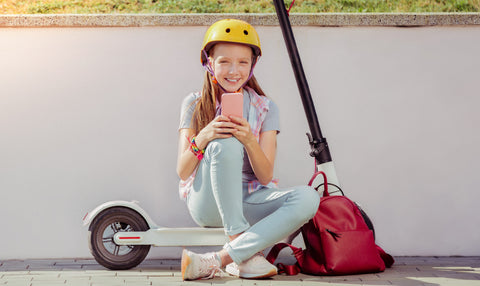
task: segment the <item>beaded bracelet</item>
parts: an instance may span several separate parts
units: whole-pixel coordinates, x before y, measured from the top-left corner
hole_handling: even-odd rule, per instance
[[[197,160],[201,160],[203,159],[203,155],[205,150],[200,150],[196,144],[195,140],[196,138],[197,137],[193,136],[190,142],[190,149],[194,155],[199,159]]]

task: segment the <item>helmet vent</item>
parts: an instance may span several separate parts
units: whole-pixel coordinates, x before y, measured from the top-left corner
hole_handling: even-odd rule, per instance
[[[226,31],[226,33],[230,33],[231,29],[230,31],[230,28],[228,28],[224,31]]]
[[[242,32],[246,35],[248,35],[248,32],[249,31],[245,30]]]

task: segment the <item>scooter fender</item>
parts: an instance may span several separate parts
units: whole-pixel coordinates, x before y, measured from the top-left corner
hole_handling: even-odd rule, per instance
[[[106,202],[98,206],[94,209],[86,214],[83,219],[83,225],[88,227],[93,220],[98,214],[107,209],[114,207],[124,207],[129,208],[137,212],[144,218],[148,225],[150,229],[154,228],[158,228],[158,226],[143,209],[139,206],[138,201],[122,201],[118,200],[116,201],[112,201]]]

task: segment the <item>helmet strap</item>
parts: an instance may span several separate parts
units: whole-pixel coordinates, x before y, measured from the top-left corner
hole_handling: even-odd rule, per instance
[[[218,81],[215,76],[214,70],[213,69],[207,53],[204,48],[202,51],[206,59],[206,60],[203,64],[204,69],[208,72],[209,72],[212,78],[212,82],[218,86],[220,87],[220,88],[223,92],[227,92],[218,82]]]
[[[253,75],[253,72],[254,68],[260,57],[261,56],[257,56],[253,63],[252,64],[249,76],[248,78],[245,82],[240,89],[244,87],[246,85]]]

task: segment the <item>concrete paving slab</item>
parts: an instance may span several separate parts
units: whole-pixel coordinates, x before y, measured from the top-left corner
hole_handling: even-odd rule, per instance
[[[480,257],[397,257],[394,267],[381,273],[343,276],[316,276],[300,274],[295,276],[278,275],[270,279],[260,280],[249,280],[241,279],[224,274],[218,275],[215,279],[191,281],[181,281],[180,260],[147,260],[138,267],[130,270],[120,271],[111,271],[99,265],[92,259],[63,259],[41,260],[12,260],[0,261],[0,285],[36,286],[41,285],[100,286],[133,285],[137,286],[150,285],[227,285],[244,286],[315,285],[398,285],[402,286],[419,285],[435,286],[439,285],[480,286]]]

